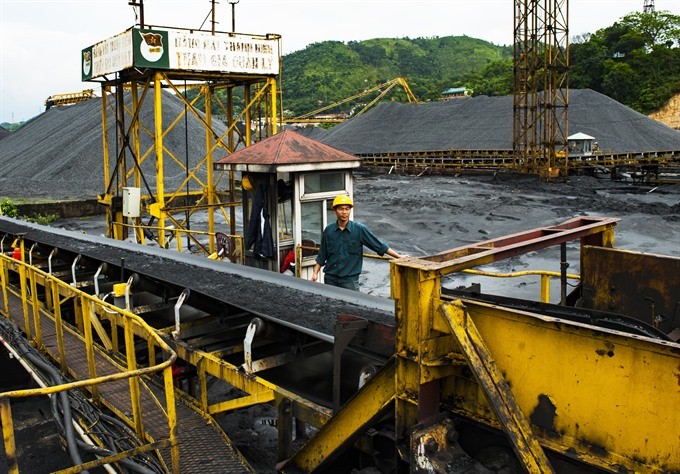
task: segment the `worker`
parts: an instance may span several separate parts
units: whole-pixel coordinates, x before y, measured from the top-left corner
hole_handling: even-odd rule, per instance
[[[401,258],[402,256],[376,237],[374,233],[363,224],[350,220],[350,215],[353,205],[351,197],[344,195],[338,195],[333,201],[332,206],[337,218],[336,222],[328,225],[323,231],[319,253],[318,253],[311,280],[317,281],[321,267],[324,266],[325,284],[359,291],[359,284],[358,280],[362,269],[363,257],[363,245],[381,255],[386,254],[394,258]]]

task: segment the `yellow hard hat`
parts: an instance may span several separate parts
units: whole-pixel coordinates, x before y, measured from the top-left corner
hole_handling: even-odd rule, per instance
[[[253,187],[250,176],[249,175],[244,173],[241,180],[242,189],[248,191],[252,190],[254,188]]]
[[[346,195],[339,195],[334,198],[332,205],[333,210],[336,206],[343,205],[348,205],[353,208],[353,202],[350,196]]]

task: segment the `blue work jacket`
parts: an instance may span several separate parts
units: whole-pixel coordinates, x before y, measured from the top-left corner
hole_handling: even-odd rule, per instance
[[[329,224],[323,231],[319,253],[316,258],[316,262],[325,267],[323,272],[336,278],[341,282],[357,281],[362,270],[363,256],[363,245],[382,256],[389,249],[388,245],[376,237],[370,229],[359,222],[349,221],[344,230],[340,229],[336,223]]]

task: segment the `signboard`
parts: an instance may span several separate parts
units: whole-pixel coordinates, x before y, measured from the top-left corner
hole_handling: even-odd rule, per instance
[[[138,29],[132,29],[82,50],[81,71],[82,80],[86,81],[133,67],[192,71],[193,72],[203,71],[263,75],[276,75],[279,71],[279,48],[278,35],[270,38],[224,33],[215,34],[182,30]]]
[[[90,79],[123,70],[132,67],[132,30],[127,31],[87,48],[82,51],[81,66],[81,72],[82,80],[86,81]]]

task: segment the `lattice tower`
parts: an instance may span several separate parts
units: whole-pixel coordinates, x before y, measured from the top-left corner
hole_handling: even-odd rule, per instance
[[[536,173],[547,179],[567,175],[566,147],[568,132],[568,8],[568,0],[515,0],[514,25],[514,99],[513,154],[518,170],[525,173]]]

